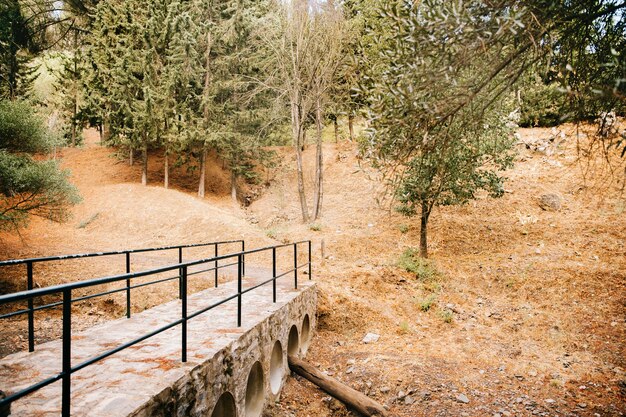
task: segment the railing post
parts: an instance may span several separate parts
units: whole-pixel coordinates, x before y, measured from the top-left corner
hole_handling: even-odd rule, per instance
[[[309,280],[313,279],[312,278],[312,244],[310,239],[308,242],[308,266]]]
[[[61,405],[63,417],[70,417],[71,386],[71,289],[65,289],[63,292],[63,307],[62,338],[62,398]]]
[[[130,278],[127,278],[126,281],[126,317],[129,318],[131,317],[131,282]],[[131,265],[130,252],[127,251],[125,254],[126,254],[126,273],[129,274],[131,270]]]
[[[187,266],[182,266],[181,281],[182,305],[182,362],[187,362]]]
[[[297,243],[294,243],[294,288],[297,289],[298,287],[298,270],[297,251]]]
[[[273,288],[273,302],[276,303],[277,299],[276,277],[276,247],[272,247],[272,258]]]
[[[246,276],[245,275],[245,253],[242,256],[242,275]],[[242,252],[245,252],[245,242],[244,240],[241,241],[242,245]]]
[[[179,299],[183,299],[183,290],[182,286],[183,286],[182,280],[183,270],[182,268],[179,268]],[[179,262],[179,264],[182,264],[183,260],[182,250],[182,246],[178,248]]]
[[[34,351],[34,307],[33,299],[29,297],[28,302],[28,341],[29,353]],[[27,264],[27,289],[32,290],[34,286],[33,275],[33,264],[31,260]]]
[[[218,261],[216,258],[214,268],[215,288],[219,287],[218,286]],[[215,258],[219,257],[218,256],[218,245],[216,242],[214,245],[214,250]]]
[[[238,310],[237,322],[237,326],[241,328],[242,318],[242,310],[241,312],[242,304],[242,254],[238,255],[238,296],[237,300],[238,304],[237,312]]]

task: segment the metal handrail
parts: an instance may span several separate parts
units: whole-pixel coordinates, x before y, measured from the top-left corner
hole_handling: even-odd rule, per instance
[[[62,303],[63,309],[62,334],[62,370],[58,374],[40,381],[0,400],[0,407],[9,406],[13,402],[48,385],[60,380],[62,381],[61,405],[62,417],[70,417],[71,375],[77,371],[176,326],[181,325],[181,362],[187,362],[187,321],[236,298],[237,302],[237,326],[241,328],[242,318],[242,299],[243,295],[271,282],[273,287],[273,302],[276,303],[276,280],[280,277],[293,273],[294,279],[294,288],[298,288],[298,269],[308,266],[309,280],[312,279],[311,240],[287,244],[271,246],[198,260],[165,266],[149,270],[105,277],[18,292],[0,296],[0,305],[27,300],[32,301],[33,298],[59,293],[63,295]],[[173,270],[180,270],[179,291],[181,302],[181,318],[139,337],[89,359],[75,366],[71,362],[71,304],[78,299],[71,299],[73,290],[122,281],[129,282],[134,279]],[[238,292],[190,314],[187,310],[188,293],[187,289],[188,268],[192,266],[225,260],[237,257],[237,281],[237,291]],[[250,254],[272,250],[272,278],[264,281],[244,290],[242,284],[244,273],[244,256]],[[276,250],[285,247],[293,247],[294,268],[277,275],[276,258]],[[298,265],[298,245],[308,244],[308,262]]]
[[[218,257],[218,246],[223,245],[237,243],[241,243],[241,250],[245,252],[245,241],[241,239],[238,240],[232,240],[194,244],[167,246],[116,251],[98,252],[64,255],[19,259],[0,261],[0,267],[12,266],[25,264],[27,269],[26,273],[27,277],[27,290],[32,290],[34,287],[34,281],[33,272],[35,264],[43,262],[78,259],[104,256],[125,255],[125,265],[126,273],[131,273],[131,254],[136,253],[140,253],[171,250],[178,249],[179,264],[183,262],[183,249],[188,248],[214,246],[214,256]],[[35,308],[32,299],[29,299],[27,308],[16,312],[0,315],[0,319],[15,316],[22,314],[28,314],[28,344],[30,352],[34,351],[35,346],[34,339],[34,312],[43,309],[57,307],[61,302],[52,303]],[[131,289],[130,282],[127,281],[126,288],[118,291],[126,291],[126,316],[130,319],[131,313]],[[215,284],[217,287],[218,275],[218,264],[216,260],[214,269],[215,271]],[[112,292],[96,294],[89,298],[106,295]]]

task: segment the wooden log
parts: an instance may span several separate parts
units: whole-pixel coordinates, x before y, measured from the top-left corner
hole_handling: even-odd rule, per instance
[[[363,394],[351,388],[337,380],[324,374],[314,367],[306,362],[293,356],[289,355],[288,360],[289,367],[292,371],[308,380],[355,411],[367,417],[374,416],[378,416],[383,417],[387,416],[386,411],[380,404]]]

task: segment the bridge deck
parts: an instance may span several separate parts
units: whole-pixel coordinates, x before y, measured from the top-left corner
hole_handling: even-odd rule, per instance
[[[285,276],[277,281],[277,303],[273,304],[271,283],[243,295],[242,326],[237,328],[237,299],[232,300],[188,321],[187,363],[181,363],[181,327],[177,326],[72,374],[71,415],[108,416],[126,416],[139,408],[157,394],[169,387],[196,366],[214,355],[275,311],[286,305],[301,292],[293,289],[293,277]],[[181,314],[181,301],[175,300],[135,314],[129,319],[113,320],[72,335],[72,364],[76,365],[180,318]],[[21,352],[10,355],[0,360],[0,388],[10,394],[61,371],[61,340],[37,345],[34,353]],[[11,404],[11,416],[59,416],[61,409],[61,382],[59,381]],[[236,293],[237,284],[235,280],[188,296],[188,311],[191,313]],[[245,277],[244,289],[252,286],[271,275],[257,271],[248,272],[255,277]],[[298,286],[305,288],[312,285],[310,281],[301,279]]]

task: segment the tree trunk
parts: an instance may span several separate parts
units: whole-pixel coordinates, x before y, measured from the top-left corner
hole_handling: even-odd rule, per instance
[[[78,98],[77,67],[77,56],[78,42],[77,38],[78,36],[78,32],[76,29],[74,32],[74,53],[73,60],[74,68],[72,84],[73,92],[73,98],[72,96],[73,103],[73,107],[71,133],[71,143],[72,147],[76,147],[77,125],[76,121],[78,109]]]
[[[317,132],[316,145],[316,170],[314,190],[314,194],[313,219],[316,221],[321,214],[323,193],[323,158],[322,135],[322,112],[319,97],[316,103],[316,128]]]
[[[142,185],[146,186],[147,184],[148,178],[147,180],[148,172],[148,145],[146,144],[145,143],[142,149]]]
[[[349,114],[348,117],[349,137],[349,138],[351,142],[354,141],[354,116],[351,114]]]
[[[129,149],[129,166],[133,166],[134,162],[133,156],[134,158],[134,150],[131,146]]]
[[[334,131],[335,143],[338,143],[339,141],[338,123],[338,119],[336,115],[335,118],[333,120],[334,127]]]
[[[231,196],[232,200],[235,205],[238,203],[237,199],[236,180],[237,179],[236,174],[234,170],[231,170]]]
[[[427,227],[430,214],[430,209],[427,203],[422,203],[421,212],[420,238],[420,256],[424,258],[428,258],[427,234]]]
[[[202,198],[204,198],[205,194],[205,187],[206,165],[206,149],[204,146],[202,149],[200,160],[200,175],[198,192],[198,196]]]
[[[386,416],[386,412],[382,405],[381,405],[365,395],[324,374],[317,369],[306,362],[288,354],[288,365],[293,372],[312,382],[326,392],[344,403],[357,412],[365,416]]]
[[[169,158],[168,151],[166,148],[164,155],[164,188],[167,189],[169,188]]]
[[[300,117],[298,105],[296,104],[297,100],[292,100],[291,108],[292,128],[294,147],[296,153],[297,173],[298,192],[304,224],[309,222],[309,216],[305,192],[304,184],[303,167],[301,141],[303,142],[303,127],[300,121]]]

